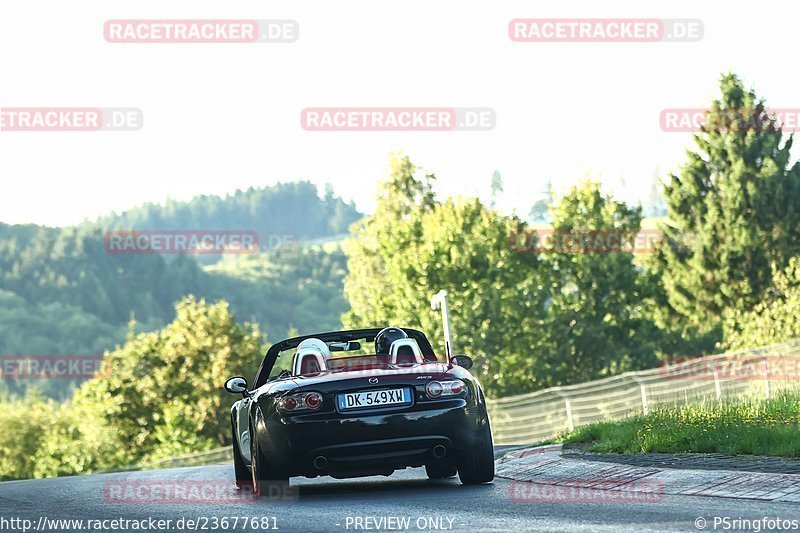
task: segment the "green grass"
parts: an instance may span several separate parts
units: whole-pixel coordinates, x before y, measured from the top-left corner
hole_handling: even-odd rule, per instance
[[[584,426],[560,436],[561,442],[593,452],[610,453],[634,453],[655,452],[678,453],[719,453],[731,455],[762,455],[800,458],[800,392],[784,392],[770,400],[758,400],[746,399],[734,401],[653,408],[647,415],[640,415],[616,422],[603,422]]]

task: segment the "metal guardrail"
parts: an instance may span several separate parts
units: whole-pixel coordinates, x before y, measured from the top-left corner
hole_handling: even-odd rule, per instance
[[[616,376],[580,384],[553,388],[526,394],[487,401],[492,419],[494,439],[497,444],[530,444],[550,438],[563,431],[600,421],[621,419],[636,413],[646,412],[654,406],[706,401],[721,401],[729,398],[745,396],[768,398],[781,389],[796,389],[800,383],[800,338],[756,349],[750,349],[691,359],[653,369],[626,373]]]
[[[131,471],[146,470],[208,465],[232,461],[232,446],[227,446],[216,449],[152,461],[109,470],[105,470],[97,473],[101,473]]]

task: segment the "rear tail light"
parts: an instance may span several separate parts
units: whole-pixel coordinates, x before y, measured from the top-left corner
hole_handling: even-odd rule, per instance
[[[322,404],[322,396],[316,392],[310,392],[308,393],[296,394],[288,396],[280,400],[277,405],[279,411],[286,413],[293,413],[316,410],[320,408]]]
[[[450,397],[460,395],[466,390],[466,386],[464,382],[455,378],[454,380],[442,380],[429,382],[426,386],[426,393],[429,398],[433,399],[443,397]]]
[[[322,400],[321,395],[315,392],[310,392],[305,397],[305,403],[307,408],[313,410],[317,409],[321,406]]]
[[[281,408],[287,411],[293,411],[298,407],[298,403],[293,397],[289,397],[282,400],[279,404]]]
[[[430,381],[426,387],[426,391],[427,395],[431,398],[435,398],[441,396],[443,391],[443,387],[441,383],[437,381]]]
[[[451,383],[449,393],[453,395],[459,394],[465,391],[466,387],[463,381],[458,380],[454,380],[449,383]]]

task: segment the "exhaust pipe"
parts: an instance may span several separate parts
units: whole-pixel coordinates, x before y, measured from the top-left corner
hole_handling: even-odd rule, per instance
[[[317,456],[313,461],[313,466],[318,470],[324,470],[327,466],[328,462],[326,457],[322,456]]]
[[[435,445],[432,451],[433,455],[436,459],[441,459],[445,457],[447,452],[445,446],[441,445]]]

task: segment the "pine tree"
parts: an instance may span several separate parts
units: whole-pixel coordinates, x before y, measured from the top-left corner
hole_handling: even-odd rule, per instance
[[[706,124],[694,137],[695,148],[687,151],[687,160],[679,172],[665,181],[664,194],[668,208],[668,220],[662,228],[664,235],[663,245],[655,257],[656,271],[660,274],[670,310],[688,319],[692,323],[715,327],[726,309],[749,309],[762,298],[772,285],[772,267],[782,270],[797,251],[800,234],[800,164],[789,162],[793,136],[785,137],[775,117],[769,115],[764,102],[751,90],[746,90],[738,76],[729,73],[721,78],[720,86],[722,95],[706,114]]]
[[[503,183],[501,175],[499,171],[495,170],[492,175],[491,182],[491,207],[494,208],[495,207],[498,194],[503,192]]]

